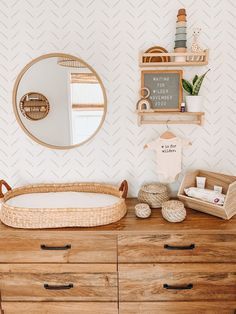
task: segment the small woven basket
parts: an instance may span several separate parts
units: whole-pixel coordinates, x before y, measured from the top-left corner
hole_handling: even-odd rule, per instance
[[[140,202],[146,203],[152,208],[159,208],[161,207],[163,202],[165,202],[169,200],[169,196],[167,186],[163,184],[157,183],[159,184],[147,184],[142,186],[138,194],[138,198]]]
[[[184,220],[186,216],[186,210],[183,203],[177,200],[173,200],[165,202],[162,205],[162,215],[167,221],[172,222],[180,222]]]
[[[136,205],[135,206],[135,213],[137,217],[142,218],[148,218],[151,214],[151,210],[148,204],[144,203],[140,203]]]

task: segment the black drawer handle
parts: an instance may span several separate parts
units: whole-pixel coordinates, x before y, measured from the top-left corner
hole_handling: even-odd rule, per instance
[[[75,286],[71,283],[67,285],[54,285],[44,284],[44,288],[48,290],[66,290],[71,289]]]
[[[195,248],[195,244],[191,244],[187,246],[174,246],[166,244],[164,246],[165,249],[172,250],[193,250]]]
[[[66,250],[71,249],[71,245],[69,244],[68,244],[64,246],[49,246],[42,244],[41,247],[42,250]]]
[[[171,290],[189,290],[193,288],[193,284],[181,285],[171,285],[165,284],[164,283],[163,288]]]

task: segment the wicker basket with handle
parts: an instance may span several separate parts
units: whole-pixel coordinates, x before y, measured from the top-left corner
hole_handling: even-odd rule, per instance
[[[162,205],[162,203],[168,200],[169,200],[169,196],[167,186],[163,184],[158,183],[156,184],[147,184],[142,186],[138,194],[138,198],[140,202],[146,203],[152,208],[160,208]]]
[[[109,224],[118,221],[126,214],[127,210],[125,202],[125,198],[127,197],[128,185],[126,180],[123,181],[119,188],[108,184],[92,183],[79,183],[57,184],[43,184],[31,185],[14,189],[12,189],[4,180],[0,180],[0,197],[2,197],[2,208],[0,216],[1,221],[5,224],[17,228],[35,229],[67,227],[90,227]],[[38,193],[49,193],[51,192],[80,192],[108,194],[117,196],[117,202],[111,205],[103,207],[87,208],[26,208],[11,206],[7,204],[7,200],[23,194],[27,194]],[[4,195],[2,191],[3,185],[9,191]]]

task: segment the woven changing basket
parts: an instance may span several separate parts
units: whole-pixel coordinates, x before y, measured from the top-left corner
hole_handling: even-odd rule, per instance
[[[169,200],[169,196],[167,186],[159,183],[157,184],[147,184],[142,186],[138,194],[138,198],[140,202],[147,203],[152,208],[160,208],[162,205],[162,203]]]
[[[186,216],[186,208],[185,210],[184,205],[181,201],[175,200],[169,200],[171,201],[164,202],[162,205],[162,215],[167,221],[172,222],[180,222],[184,220]]]
[[[25,228],[34,229],[68,227],[73,227],[77,226],[82,227],[89,227],[109,224],[118,221],[126,214],[127,210],[125,202],[125,198],[127,197],[128,187],[127,181],[123,181],[120,188],[114,187],[115,186],[96,183],[82,183],[60,184],[49,184],[31,185],[19,188],[13,189],[3,180],[0,180],[0,197],[2,197],[2,208],[0,216],[1,221],[5,224],[17,228]],[[114,195],[118,197],[118,201],[112,205],[104,207],[86,208],[24,208],[9,206],[6,201],[19,195],[37,193],[46,193],[49,192],[79,192],[98,193]],[[3,184],[7,188],[8,192],[4,195],[2,192],[2,188]]]

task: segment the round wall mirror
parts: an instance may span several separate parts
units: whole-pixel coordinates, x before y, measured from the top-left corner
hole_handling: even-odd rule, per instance
[[[104,122],[107,106],[107,100],[104,86],[100,78],[93,68],[81,59],[67,54],[54,53],[42,56],[32,61],[26,65],[17,78],[14,88],[13,95],[13,100],[14,110],[17,119],[23,129],[32,139],[45,146],[60,149],[66,149],[78,146],[90,140],[99,130]]]

